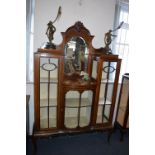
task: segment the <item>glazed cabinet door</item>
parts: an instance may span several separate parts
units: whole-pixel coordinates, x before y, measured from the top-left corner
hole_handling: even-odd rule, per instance
[[[37,130],[48,130],[57,129],[58,119],[58,103],[59,101],[58,96],[59,86],[58,88],[59,82],[58,84],[59,74],[59,58],[57,57],[51,56],[49,55],[35,54],[35,72],[34,76],[35,80],[35,118],[36,126]]]
[[[101,72],[100,77],[100,81],[98,95],[99,98],[97,104],[96,122],[97,125],[101,125],[102,126],[108,124],[106,125],[111,125],[112,123],[113,116],[115,104],[117,89],[119,76],[121,61],[120,59],[114,60],[108,60],[104,59],[106,60],[100,60],[102,61],[100,71]]]
[[[84,128],[89,126],[91,122],[91,114],[92,106],[93,92],[90,90],[82,91],[84,92],[74,91],[71,90],[66,93],[65,97],[64,112],[65,110],[64,117],[64,125],[66,129],[77,129]]]

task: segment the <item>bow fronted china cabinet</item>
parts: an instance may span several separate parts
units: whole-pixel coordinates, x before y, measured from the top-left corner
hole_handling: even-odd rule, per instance
[[[103,48],[95,49],[92,45],[92,41],[94,37],[84,25],[80,22],[76,22],[73,26],[69,27],[65,32],[62,32],[62,43],[56,46],[56,49],[49,49],[39,48],[37,52],[34,55],[34,100],[35,110],[34,137],[41,136],[45,136],[57,134],[70,133],[85,132],[95,130],[111,129],[113,127],[112,123],[115,104],[121,61],[118,57],[118,55],[111,54]]]

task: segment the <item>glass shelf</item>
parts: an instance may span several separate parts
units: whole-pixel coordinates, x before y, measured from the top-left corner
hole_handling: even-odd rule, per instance
[[[40,109],[40,127],[43,128],[47,128],[56,127],[56,123],[57,113],[57,107],[55,106],[51,107],[46,106],[42,107]]]
[[[111,106],[111,102],[109,101],[107,101],[106,104],[99,104],[98,109],[97,118],[96,123],[104,123],[109,121],[110,112]],[[104,110],[104,115],[103,112],[103,108]]]
[[[97,118],[96,124],[97,123],[101,123],[102,121],[102,115],[98,115]],[[105,116],[103,119],[103,123],[109,122],[108,121],[108,120]]]
[[[113,85],[114,81],[115,80],[111,80],[109,79],[110,80],[105,79],[101,79],[101,83],[110,83],[111,84],[112,83]]]
[[[48,105],[48,99],[40,99],[40,107],[47,107]],[[51,98],[53,99],[49,99],[49,106],[57,106],[57,99],[55,98]]]
[[[40,77],[40,83],[48,83],[48,77]],[[50,83],[56,83],[57,85],[58,81],[58,78],[53,77],[51,78],[50,79]]]
[[[64,107],[69,108],[78,108],[79,106],[79,99],[75,98],[66,98],[66,106]],[[90,100],[86,98],[82,98],[81,101],[81,107],[91,106],[91,104],[92,104]]]
[[[40,118],[40,127],[43,128],[48,128],[48,123],[46,118],[42,118],[41,120]],[[56,118],[49,118],[49,128],[56,127]]]
[[[78,127],[78,118],[76,117],[65,117],[65,127],[68,128],[74,128]],[[89,125],[90,119],[87,119],[89,118],[82,116],[84,117],[80,117],[80,120],[79,127],[84,127]]]
[[[100,98],[99,101],[99,105],[104,105],[104,98]],[[107,100],[106,100],[105,104],[107,105],[111,105],[111,101]]]

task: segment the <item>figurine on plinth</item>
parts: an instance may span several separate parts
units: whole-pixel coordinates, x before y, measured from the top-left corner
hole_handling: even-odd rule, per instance
[[[46,32],[46,34],[48,38],[49,42],[45,43],[47,44],[43,46],[48,49],[50,48],[55,49],[56,49],[56,45],[53,43],[52,42],[54,38],[55,37],[53,37],[56,30],[56,27],[53,25],[56,21],[57,20],[60,18],[61,14],[61,7],[59,7],[57,15],[54,21],[52,22],[53,21],[48,21],[50,22],[46,25],[48,26]]]
[[[119,26],[115,29],[114,30],[110,30],[106,33],[105,34],[104,40],[105,46],[106,47],[104,47],[107,53],[107,54],[111,54],[112,52],[111,48],[109,47],[112,41],[112,37],[116,37],[117,36],[112,34],[112,33],[117,30],[121,28],[124,22],[121,22]]]
[[[55,26],[54,26],[52,21],[49,21],[48,25],[47,23],[48,27],[46,33],[46,34],[48,38],[49,42],[47,42],[46,47],[47,48],[51,48],[55,49],[56,47],[52,42],[52,41],[54,38],[53,37],[54,33],[56,30]]]

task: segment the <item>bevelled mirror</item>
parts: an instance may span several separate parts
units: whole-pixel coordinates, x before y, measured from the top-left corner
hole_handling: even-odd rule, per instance
[[[76,74],[80,75],[81,71],[87,72],[88,54],[88,47],[85,41],[82,37],[72,37],[69,41],[65,46],[65,66],[64,71],[66,75],[69,75]]]

